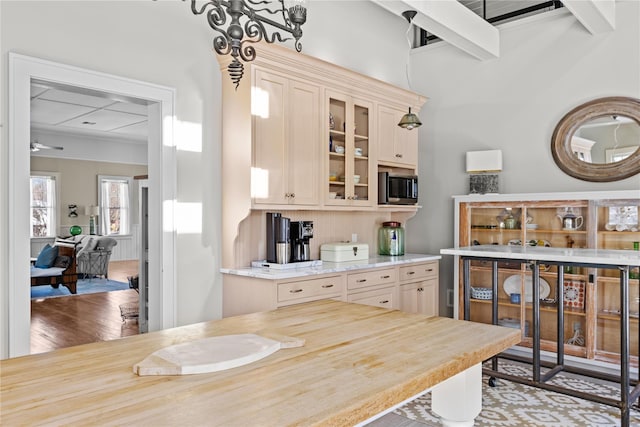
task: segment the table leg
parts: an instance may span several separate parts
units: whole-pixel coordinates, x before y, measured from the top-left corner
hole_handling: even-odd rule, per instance
[[[432,411],[441,418],[441,422],[443,426],[452,427],[473,426],[475,418],[480,414],[482,407],[482,365],[479,363],[435,386],[432,390]]]

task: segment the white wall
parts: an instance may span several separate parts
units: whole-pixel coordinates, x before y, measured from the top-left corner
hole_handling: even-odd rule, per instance
[[[177,203],[177,320],[179,325],[221,317],[221,277],[219,273],[220,233],[220,120],[221,114],[220,79],[229,77],[221,73],[211,47],[213,36],[204,16],[193,16],[189,2],[173,1],[73,1],[4,1],[0,2],[0,34],[1,70],[6,71],[9,51],[176,88],[176,125],[178,198]],[[405,22],[369,2],[318,1],[309,3],[308,23],[304,26],[303,52],[400,85],[404,78],[404,62],[406,57]],[[7,287],[8,143],[0,145],[0,311],[0,357],[7,356]],[[1,75],[1,120],[4,125],[8,120],[8,77],[4,71]],[[2,126],[1,137],[6,142],[8,133],[6,126]]]
[[[589,34],[568,11],[562,10],[500,27],[501,54],[499,59],[481,62],[444,43],[421,48],[412,55],[412,82],[415,90],[430,97],[421,113],[423,125],[420,129],[420,197],[425,207],[408,223],[407,246],[411,251],[437,253],[441,248],[453,246],[453,195],[468,193],[468,177],[465,172],[465,152],[474,150],[501,149],[503,153],[503,171],[500,177],[500,193],[639,189],[640,175],[613,183],[589,183],[565,175],[554,163],[550,149],[551,137],[555,126],[564,114],[579,104],[598,97],[618,95],[640,98],[640,3],[633,1],[616,1],[616,31],[599,35]],[[441,314],[444,308],[445,289],[453,287],[453,257],[444,257],[441,264]]]

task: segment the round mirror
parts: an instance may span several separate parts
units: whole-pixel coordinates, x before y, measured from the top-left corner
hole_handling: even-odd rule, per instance
[[[565,173],[576,178],[588,181],[605,182],[623,179],[640,173],[640,100],[626,97],[608,97],[593,100],[574,108],[561,119],[554,131],[551,143],[552,152],[555,162]]]

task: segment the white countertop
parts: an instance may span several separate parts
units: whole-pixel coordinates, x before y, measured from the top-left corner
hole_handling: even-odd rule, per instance
[[[640,266],[640,251],[575,248],[558,248],[534,246],[480,245],[446,249],[441,249],[440,253],[444,255],[451,255],[505,259],[512,259],[579,263],[609,265],[617,265]]]
[[[402,256],[378,256],[360,261],[353,261],[336,263],[323,261],[321,265],[317,266],[301,268],[295,268],[282,270],[276,269],[247,267],[231,269],[227,268],[220,268],[221,273],[264,279],[277,280],[332,273],[341,273],[347,271],[392,266],[422,262],[432,261],[441,259],[441,255],[411,254],[406,254]]]

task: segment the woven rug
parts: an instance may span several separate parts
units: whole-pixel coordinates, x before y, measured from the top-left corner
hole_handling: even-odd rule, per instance
[[[90,279],[77,280],[77,295],[102,292],[106,292],[129,289],[129,284],[127,283],[101,278],[94,278]],[[73,295],[65,286],[61,285],[56,289],[49,285],[42,285],[40,286],[31,286],[31,299],[40,298],[38,299],[65,296]]]
[[[483,375],[483,409],[475,421],[475,426],[540,426],[571,427],[620,426],[620,411],[616,408],[577,398],[515,383],[507,380],[497,380],[497,387],[489,387],[487,377]],[[549,383],[608,397],[619,397],[620,387],[616,384],[566,373],[558,373]],[[428,425],[439,425],[439,420],[431,411],[431,392],[420,397],[397,409],[394,413]],[[499,370],[507,373],[531,378],[531,371],[528,365],[500,360]],[[640,413],[634,409],[631,413],[630,426],[640,426]]]

